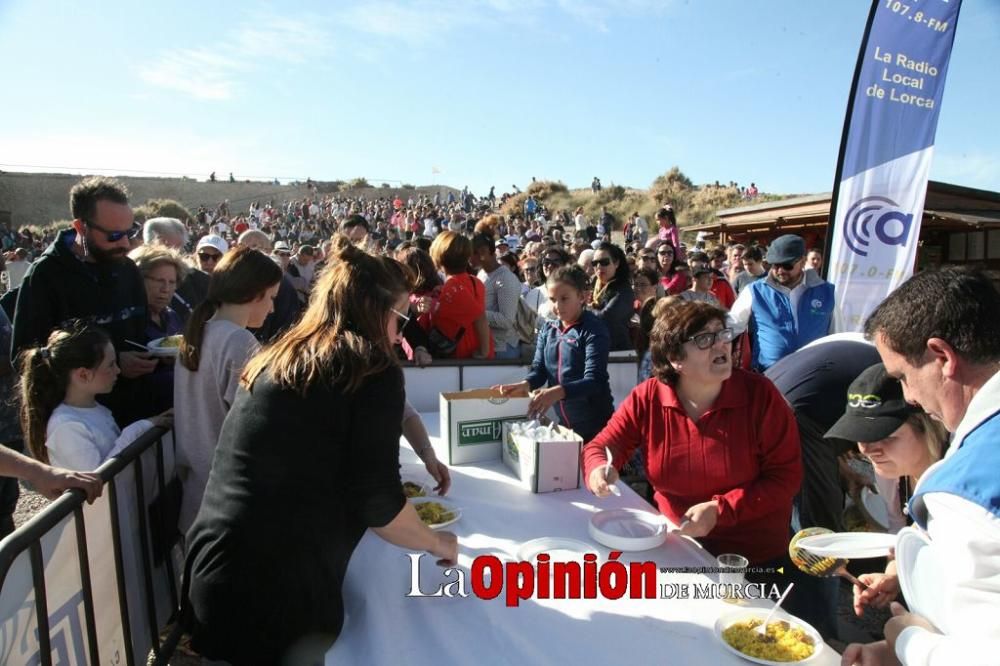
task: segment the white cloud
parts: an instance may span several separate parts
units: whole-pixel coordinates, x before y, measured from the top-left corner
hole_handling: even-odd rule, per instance
[[[267,14],[255,14],[235,30],[233,34],[212,47],[182,49],[163,51],[152,61],[137,67],[137,73],[140,79],[151,85],[206,100],[227,100],[235,97],[242,76],[261,69],[268,60],[295,64],[304,62],[324,53],[330,48],[331,40],[324,28],[325,20],[315,16],[302,20]]]
[[[154,59],[137,67],[138,77],[149,85],[185,94],[204,100],[228,100],[238,96],[242,80],[274,61],[295,64],[313,62],[333,49],[333,39],[351,32],[363,38],[351,48],[354,55],[368,61],[375,61],[384,42],[403,42],[412,47],[426,46],[457,30],[499,25],[518,26],[537,24],[544,18],[549,21],[553,12],[601,31],[608,31],[608,21],[615,17],[659,12],[666,6],[663,0],[375,0],[332,9],[326,14],[289,17],[273,13],[252,13],[233,32],[210,47],[188,48],[161,51]]]

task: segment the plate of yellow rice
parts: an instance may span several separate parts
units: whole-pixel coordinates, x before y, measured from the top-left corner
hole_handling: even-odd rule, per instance
[[[811,663],[823,651],[824,643],[818,632],[808,623],[778,611],[768,624],[766,636],[760,636],[756,630],[769,613],[767,609],[746,609],[726,614],[715,622],[715,635],[726,649],[753,663],[768,665],[792,663]]]
[[[460,519],[462,512],[458,506],[451,502],[442,498],[434,496],[435,497],[417,497],[409,498],[408,501],[413,504],[422,522],[432,529],[440,529],[456,522]]]

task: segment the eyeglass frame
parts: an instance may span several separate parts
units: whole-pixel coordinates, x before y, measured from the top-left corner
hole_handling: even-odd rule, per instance
[[[612,260],[609,256],[604,258],[591,260],[591,267],[595,268],[599,266],[603,267],[607,267],[611,265]]]
[[[106,241],[110,243],[115,243],[119,241],[124,237],[131,241],[136,238],[142,233],[143,225],[134,221],[131,227],[126,231],[111,231],[93,222],[86,219],[82,219],[83,224],[87,227],[101,232],[105,234]]]
[[[730,327],[726,327],[713,332],[705,332],[694,335],[686,339],[684,342],[694,342],[696,347],[700,350],[706,350],[712,347],[719,341],[726,343],[731,343],[735,337],[734,329]],[[699,339],[704,340],[711,340],[703,346]],[[721,336],[729,336],[728,340],[721,339]]]
[[[411,320],[411,317],[408,315],[400,312],[394,308],[390,308],[390,311],[394,313],[398,317],[397,322],[397,330],[401,331]]]
[[[802,259],[798,259],[791,262],[779,262],[770,264],[770,267],[783,270],[789,272],[794,269],[795,265]]]
[[[223,255],[222,253],[218,254],[214,254],[198,251],[196,254],[200,261],[206,261],[210,260],[217,263],[219,261],[220,261]]]

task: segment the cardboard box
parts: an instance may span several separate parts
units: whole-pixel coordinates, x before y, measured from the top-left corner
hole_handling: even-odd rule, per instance
[[[510,422],[504,426],[504,445],[502,455],[504,462],[521,482],[522,487],[535,493],[543,493],[564,490],[578,489],[580,485],[580,464],[583,441],[581,437],[568,428],[558,426],[554,439],[537,441],[523,435],[516,435],[511,432]]]
[[[440,436],[435,443],[435,451],[439,459],[450,465],[455,465],[496,460],[500,460],[501,454],[504,422],[525,421],[530,398],[515,398],[505,397],[489,389],[478,389],[458,392],[440,393]]]

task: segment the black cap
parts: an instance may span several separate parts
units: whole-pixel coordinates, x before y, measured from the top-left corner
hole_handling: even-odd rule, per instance
[[[768,249],[766,260],[770,264],[792,263],[805,256],[806,253],[804,240],[799,236],[792,234],[788,234],[779,237],[772,242]]]
[[[866,369],[853,381],[848,389],[846,412],[824,436],[828,438],[837,438],[854,442],[875,442],[888,437],[906,422],[909,416],[919,411],[917,407],[906,402],[900,381],[888,375],[883,364],[879,363]]]

